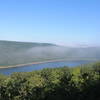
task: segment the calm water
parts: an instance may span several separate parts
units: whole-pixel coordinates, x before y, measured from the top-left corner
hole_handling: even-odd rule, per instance
[[[30,72],[34,70],[39,70],[45,68],[50,68],[61,67],[65,66],[74,67],[79,65],[84,64],[90,63],[90,61],[63,61],[59,62],[53,62],[38,64],[36,64],[24,66],[12,68],[0,69],[0,73],[3,74],[8,75],[13,73],[14,72]]]

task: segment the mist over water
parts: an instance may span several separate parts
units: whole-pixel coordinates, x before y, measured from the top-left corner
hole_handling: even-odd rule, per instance
[[[48,44],[44,44],[38,43],[39,44],[33,43],[23,43],[9,42],[11,43],[7,42],[0,42],[0,66],[16,65],[19,64],[27,64],[27,63],[43,61],[49,60],[64,59],[68,59],[73,60],[74,58],[74,60],[82,58],[87,59],[85,58],[94,59],[100,59],[100,48],[98,47],[88,47],[84,48],[80,47],[67,47],[55,45]]]

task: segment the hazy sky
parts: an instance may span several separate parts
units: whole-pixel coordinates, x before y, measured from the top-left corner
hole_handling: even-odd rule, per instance
[[[0,0],[0,40],[6,40],[23,41],[42,42],[48,42],[60,44],[65,45],[87,44],[92,45],[99,45],[100,43],[100,0]]]

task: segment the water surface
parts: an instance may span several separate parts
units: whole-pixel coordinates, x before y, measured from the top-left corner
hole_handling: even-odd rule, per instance
[[[78,65],[90,63],[90,61],[60,61],[58,62],[49,62],[40,64],[36,64],[23,66],[11,68],[0,69],[0,74],[10,75],[11,74],[14,72],[30,72],[34,70],[40,70],[44,68],[51,68],[62,67],[66,66],[71,67],[79,66]]]

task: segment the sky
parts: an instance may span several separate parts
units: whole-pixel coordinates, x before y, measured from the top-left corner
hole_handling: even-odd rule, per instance
[[[22,41],[31,42],[42,42],[59,44],[64,45],[100,45],[100,0],[0,0],[0,40]]]

